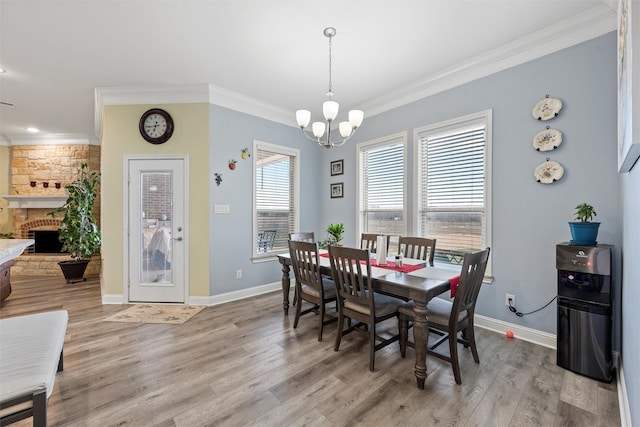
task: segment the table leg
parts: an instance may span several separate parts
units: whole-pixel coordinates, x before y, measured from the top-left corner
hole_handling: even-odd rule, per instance
[[[290,278],[290,268],[288,264],[282,262],[282,282],[283,300],[283,304],[284,314],[288,316],[289,302]]]
[[[415,362],[415,374],[418,388],[423,390],[427,375],[426,358],[426,352],[428,337],[428,324],[426,303],[415,301],[414,310],[414,316],[413,333],[414,337],[416,361]]]

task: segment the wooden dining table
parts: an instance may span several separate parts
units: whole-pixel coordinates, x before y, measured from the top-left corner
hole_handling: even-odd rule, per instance
[[[425,261],[405,258],[403,261],[404,265],[414,266],[410,272],[397,271],[391,266],[380,267],[372,265],[372,274],[371,283],[375,291],[415,302],[414,309],[415,320],[413,326],[413,332],[415,347],[415,374],[418,388],[423,390],[427,375],[426,354],[428,335],[428,315],[427,304],[432,298],[450,290],[451,282],[456,283],[460,273],[460,266],[440,266],[430,267]],[[287,254],[278,254],[278,259],[282,267],[283,314],[288,315],[289,304],[290,274],[291,257]],[[323,274],[331,275],[330,260],[322,255],[320,259],[321,270]]]

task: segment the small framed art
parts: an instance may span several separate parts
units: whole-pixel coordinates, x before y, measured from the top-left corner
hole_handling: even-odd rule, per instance
[[[330,190],[331,198],[342,198],[343,196],[343,183],[333,183],[331,184],[330,185]]]
[[[335,161],[332,161],[330,165],[331,167],[331,176],[340,175],[344,174],[343,168],[344,164],[344,160],[343,159]]]

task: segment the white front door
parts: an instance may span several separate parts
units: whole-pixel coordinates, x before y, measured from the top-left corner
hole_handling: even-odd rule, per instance
[[[185,285],[186,231],[185,194],[187,194],[184,158],[145,158],[145,159],[128,159],[128,257],[129,302],[162,302],[185,303]]]

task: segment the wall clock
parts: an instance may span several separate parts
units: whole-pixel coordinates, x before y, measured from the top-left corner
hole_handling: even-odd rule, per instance
[[[161,144],[167,141],[171,138],[174,128],[174,123],[172,118],[169,113],[164,110],[155,108],[147,111],[141,116],[139,124],[139,129],[142,136],[147,142],[154,144]]]

